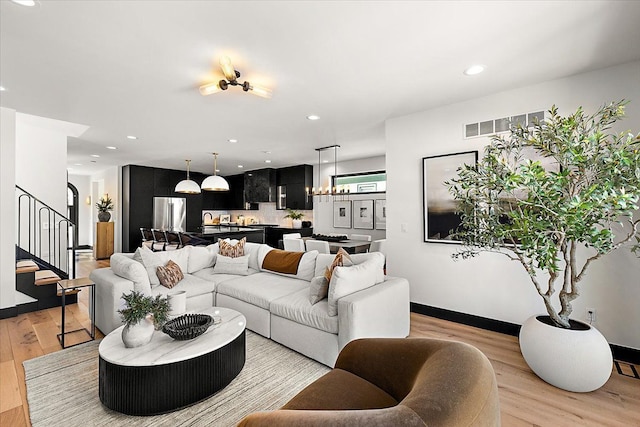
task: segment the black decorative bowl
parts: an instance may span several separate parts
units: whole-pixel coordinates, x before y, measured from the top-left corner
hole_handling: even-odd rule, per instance
[[[167,334],[172,338],[176,340],[189,340],[197,337],[205,332],[214,322],[214,320],[211,316],[203,314],[186,314],[169,321],[163,326],[162,331]]]

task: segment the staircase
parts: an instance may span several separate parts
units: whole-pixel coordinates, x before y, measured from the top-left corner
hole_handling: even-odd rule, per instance
[[[20,187],[16,185],[17,213],[16,276],[16,290],[20,293],[17,305],[18,314],[45,309],[61,305],[61,295],[58,291],[57,282],[63,279],[75,278],[75,225],[66,217]],[[66,304],[77,303],[77,292],[65,292]]]

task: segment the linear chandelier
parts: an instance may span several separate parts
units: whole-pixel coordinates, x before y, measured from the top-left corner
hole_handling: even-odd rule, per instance
[[[322,147],[314,149],[318,152],[318,187],[313,187],[310,189],[306,187],[307,198],[317,197],[320,202],[324,200],[328,201],[335,200],[339,201],[348,200],[350,191],[347,186],[334,186],[330,175],[329,177],[329,185],[323,190],[321,183],[321,152],[332,149],[334,150],[334,179],[337,178],[337,153],[340,145],[335,144],[330,146]]]
[[[241,75],[239,71],[236,70],[227,56],[223,56],[219,62],[221,68],[226,79],[219,80],[218,82],[211,83],[200,86],[199,91],[204,96],[227,90],[231,86],[240,86],[244,92],[248,92],[261,97],[268,98],[272,96],[271,90],[258,86],[247,81],[242,82],[238,81]]]

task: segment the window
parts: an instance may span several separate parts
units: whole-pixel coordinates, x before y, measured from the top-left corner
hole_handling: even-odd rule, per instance
[[[386,192],[386,171],[376,171],[374,172],[370,172],[354,174],[339,175],[332,178],[333,186],[338,193],[343,192],[352,194],[373,193],[377,193]]]

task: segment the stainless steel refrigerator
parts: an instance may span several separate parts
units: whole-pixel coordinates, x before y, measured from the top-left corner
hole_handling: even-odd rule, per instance
[[[186,199],[177,197],[154,197],[154,209],[153,228],[168,231],[177,231],[186,232]]]

